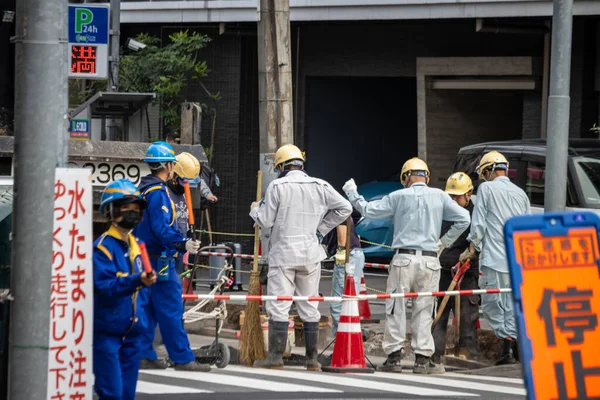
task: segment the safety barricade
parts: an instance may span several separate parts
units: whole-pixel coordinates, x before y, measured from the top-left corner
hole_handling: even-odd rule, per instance
[[[236,295],[186,294],[182,295],[185,300],[208,300],[239,301],[243,302],[250,301],[287,301],[332,302],[371,300],[399,298],[436,297],[453,296],[482,295],[491,294],[508,293],[512,292],[512,288],[495,288],[493,289],[459,290],[451,291],[425,292],[391,293],[376,294],[370,295],[347,296],[343,297],[339,296],[280,296],[264,295],[260,296],[256,295]]]

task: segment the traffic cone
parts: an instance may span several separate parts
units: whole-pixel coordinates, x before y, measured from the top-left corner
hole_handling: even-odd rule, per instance
[[[344,301],[342,307],[334,349],[330,366],[321,368],[323,372],[346,373],[373,373],[375,369],[367,368],[365,360],[364,348],[357,301]],[[348,273],[345,288],[344,297],[355,297],[356,293],[354,279],[352,275]]]
[[[187,275],[183,280],[183,288],[184,294],[192,295],[194,294],[193,289],[193,287],[191,283],[191,279],[194,278],[191,275]],[[189,253],[187,251],[183,256],[183,258],[184,270],[188,270],[191,269],[188,264],[189,257]]]
[[[380,320],[372,319],[368,300],[360,300],[358,303],[359,314],[361,323],[365,324],[367,323],[371,324],[380,322]],[[367,290],[365,278],[363,273],[361,278],[360,287],[360,295],[367,295]]]

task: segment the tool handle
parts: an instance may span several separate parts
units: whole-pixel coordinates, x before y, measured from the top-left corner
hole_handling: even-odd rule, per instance
[[[141,257],[143,265],[145,271],[148,275],[149,277],[153,275],[153,272],[151,264],[146,247],[145,243],[141,242],[143,243],[139,243],[139,245],[141,253]]]
[[[184,180],[183,184],[184,188],[184,192],[186,201],[186,205],[188,210],[188,222],[192,231],[192,233],[194,232],[195,222],[193,209],[191,192],[189,182],[188,180]]]
[[[351,220],[351,216],[349,216],[346,222],[346,232],[345,253],[345,264],[347,265],[349,261],[350,247],[350,238]]]
[[[258,256],[260,240],[259,229],[258,223],[255,223],[254,242],[254,247],[253,268],[253,272],[258,272]],[[259,170],[257,176],[257,184],[256,201],[259,202],[262,197],[262,171]]]

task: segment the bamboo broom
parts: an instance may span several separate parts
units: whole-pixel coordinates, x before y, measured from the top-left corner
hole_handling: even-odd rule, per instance
[[[254,361],[265,359],[266,356],[263,333],[260,318],[260,307],[258,301],[249,301],[246,307],[244,324],[241,329],[240,350],[240,363],[252,366]],[[258,267],[259,231],[259,226],[255,223],[254,242],[254,250],[253,267],[249,284],[248,295],[260,295],[260,283]],[[257,184],[257,202],[261,200],[262,188],[262,171],[258,171]]]

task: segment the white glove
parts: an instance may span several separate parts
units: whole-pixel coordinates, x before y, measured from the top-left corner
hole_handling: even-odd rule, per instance
[[[437,253],[438,257],[439,258],[442,253],[446,248],[447,246],[440,240],[438,240],[437,245],[438,249]]]
[[[185,245],[186,251],[190,253],[191,254],[196,254],[198,251],[200,247],[200,242],[196,240],[192,239],[191,239],[187,241]]]
[[[251,203],[251,213],[254,210],[259,208],[261,203],[256,201]]]
[[[344,185],[342,189],[348,196],[349,193],[356,192],[357,190],[357,186],[355,183],[354,179],[349,179]]]

